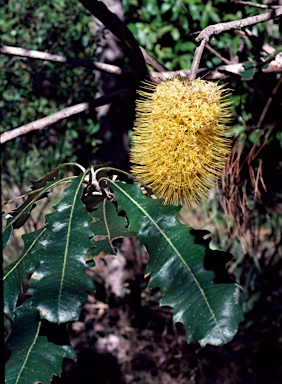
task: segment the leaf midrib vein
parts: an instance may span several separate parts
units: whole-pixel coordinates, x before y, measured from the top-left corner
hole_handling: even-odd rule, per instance
[[[108,224],[106,212],[106,204],[107,200],[105,199],[104,199],[103,204],[103,216],[106,230],[108,238],[108,241],[111,248],[114,254],[116,254],[116,253],[113,246],[111,242],[111,236]]]
[[[29,252],[37,241],[46,230],[46,228],[44,228],[38,235],[31,244],[23,255],[8,273],[3,277],[3,281],[12,273],[25,258],[28,254]]]
[[[84,175],[88,172],[85,172],[78,185],[76,191],[74,195],[73,204],[72,202],[71,209],[69,219],[68,226],[64,256],[62,270],[62,274],[60,282],[59,292],[58,299],[58,320],[60,316],[60,314],[61,300],[63,288],[63,284],[65,277],[66,266],[69,247],[69,243],[71,228],[72,224],[73,214],[74,211],[78,193],[80,189],[80,187],[84,179]]]
[[[41,321],[40,323],[39,321],[36,333],[33,341],[29,349],[28,350],[22,366],[16,378],[15,384],[19,383],[20,377],[25,367],[30,354],[38,338],[39,333],[41,325]]]
[[[210,312],[219,331],[221,335],[223,341],[225,342],[225,338],[222,333],[221,329],[214,313],[207,299],[203,290],[200,285],[200,284],[197,279],[192,272],[190,268],[181,255],[177,249],[165,233],[154,220],[136,201],[121,188],[115,183],[114,182],[115,187],[117,187],[121,192],[125,194],[127,198],[143,212],[145,216],[149,219],[162,235],[183,263],[190,274],[192,278],[196,284],[200,292],[203,297]],[[108,181],[112,182],[112,181],[108,179]]]

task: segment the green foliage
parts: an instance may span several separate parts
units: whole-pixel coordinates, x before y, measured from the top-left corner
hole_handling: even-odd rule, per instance
[[[3,89],[0,105],[2,112],[1,126],[3,131],[7,131],[51,114],[71,105],[92,99],[95,94],[96,86],[93,71],[85,68],[73,67],[67,64],[56,63],[24,58],[0,55],[1,74],[0,79]],[[35,0],[27,3],[10,0],[0,8],[1,32],[1,44],[14,46],[22,48],[43,51],[54,54],[85,59],[95,57],[96,42],[91,32],[91,16],[80,3],[75,0],[66,2],[62,0],[55,0],[45,3]],[[79,138],[89,136],[96,125],[95,114],[88,112],[78,117],[59,122],[47,130],[33,132],[5,144],[5,160],[2,156],[2,168],[22,185],[22,179],[37,179],[40,174],[40,169],[45,173],[60,163],[67,161],[75,161],[78,157],[77,151],[81,146]],[[86,140],[90,152],[95,150],[90,137]]]
[[[101,173],[100,185],[96,194],[92,194],[92,213],[87,212],[83,201],[88,190],[83,184],[88,170],[73,178],[71,184],[64,192],[64,198],[54,206],[56,212],[46,215],[46,225],[37,231],[24,235],[25,248],[20,258],[4,270],[4,314],[13,321],[13,329],[7,344],[12,353],[7,365],[7,383],[27,383],[31,380],[45,383],[50,382],[53,375],[59,375],[63,357],[75,358],[71,347],[66,345],[56,345],[44,336],[40,335],[41,323],[45,321],[57,324],[78,320],[81,306],[87,299],[86,293],[94,290],[93,280],[84,273],[87,266],[85,261],[108,254],[116,254],[111,240],[119,237],[137,235],[146,247],[151,257],[146,272],[151,275],[150,288],[159,287],[163,296],[161,304],[171,306],[174,311],[174,322],[184,322],[188,342],[198,340],[203,346],[206,344],[221,345],[232,339],[242,318],[242,314],[237,302],[237,289],[234,283],[220,281],[220,274],[227,275],[224,266],[227,259],[222,259],[220,269],[215,269],[214,264],[219,255],[208,249],[208,244],[193,233],[192,228],[179,223],[177,217],[180,206],[163,206],[160,200],[151,199],[142,193],[139,186],[115,182],[103,176],[105,172]],[[47,190],[60,181],[47,182],[51,175],[58,174],[57,170],[32,184],[44,186],[32,194],[33,201],[26,200],[31,204]],[[27,299],[21,304],[17,301],[24,279],[28,279]],[[113,202],[107,200],[106,196],[112,196],[109,187],[113,190],[118,206],[118,213]],[[14,219],[14,224],[29,206],[24,203]],[[12,222],[8,221],[7,225],[11,228]],[[126,216],[117,214],[124,211]],[[69,182],[69,178],[61,181]]]
[[[40,332],[42,323],[39,319],[38,312],[35,308],[29,307],[26,308],[20,307],[15,312],[15,319],[12,332],[7,343],[7,349],[11,350],[12,354],[6,366],[5,375],[5,383],[9,384],[20,383],[25,384],[38,382],[44,384],[49,383],[54,375],[60,375],[62,362],[65,357],[76,360],[76,353],[70,345],[56,345],[48,341],[46,336],[40,336]]]
[[[59,323],[76,320],[79,316],[81,305],[87,298],[86,291],[93,291],[94,287],[91,279],[85,275],[84,271],[86,267],[84,259],[89,248],[91,247],[89,225],[89,216],[84,207],[80,199],[81,195],[81,185],[85,175],[83,174],[74,180],[69,188],[65,192],[65,198],[54,207],[57,212],[46,215],[46,230],[43,236],[39,240],[41,247],[40,252],[41,262],[29,281],[29,289],[27,293],[32,296],[27,303],[35,307],[40,311],[41,317],[55,323]]]
[[[70,346],[57,346],[50,342],[44,337],[39,336],[41,322],[39,317],[53,323],[62,323],[75,320],[79,317],[81,306],[87,299],[86,291],[94,291],[93,281],[84,272],[87,267],[85,260],[86,255],[92,244],[90,240],[91,236],[89,225],[91,218],[81,200],[82,188],[82,183],[85,177],[85,172],[76,177],[65,191],[65,197],[53,207],[57,210],[46,216],[46,225],[37,231],[23,235],[25,247],[20,258],[4,270],[4,312],[7,317],[14,321],[12,333],[8,341],[8,347],[13,352],[7,366],[7,379],[10,384],[14,382],[21,383],[30,382],[30,379],[44,383],[50,382],[53,375],[59,375],[61,371],[61,364],[63,357],[74,358],[74,352]],[[56,182],[46,182],[50,178],[50,174],[32,184],[36,186],[45,186],[32,194],[32,201],[27,197],[28,204],[23,204],[16,217],[7,221],[5,232],[25,214],[25,210],[47,190],[54,186]],[[29,288],[27,294],[32,296],[17,308],[18,298],[23,282],[28,277]],[[39,370],[29,368],[35,363]],[[16,358],[19,353],[22,359]]]
[[[192,228],[179,223],[177,217],[180,207],[174,206],[163,206],[160,200],[150,199],[142,193],[139,186],[131,185],[124,185],[120,183],[109,183],[114,190],[118,205],[118,209],[126,212],[129,222],[129,231],[137,234],[142,243],[146,246],[150,256],[150,260],[146,272],[151,275],[150,282],[150,288],[160,287],[163,297],[160,304],[169,306],[174,309],[174,322],[180,322],[185,325],[186,337],[189,342],[197,340],[204,346],[205,344],[222,345],[231,340],[236,332],[238,323],[242,320],[242,314],[238,302],[238,292],[235,284],[217,284],[213,281],[215,277],[214,272],[205,269],[204,262],[206,251],[206,246],[202,244],[197,244],[195,237],[191,232]],[[216,260],[217,254],[213,251],[212,259]]]
[[[105,255],[116,254],[116,251],[112,243],[113,240],[119,237],[125,237],[133,235],[125,228],[127,222],[124,217],[118,216],[115,207],[112,203],[105,199],[96,207],[96,208],[92,215],[92,220],[90,224],[91,231],[95,234],[92,239],[94,243],[94,245],[88,254],[88,260],[93,259],[100,254]]]
[[[40,259],[40,247],[42,247],[39,240],[46,230],[43,228],[37,231],[23,235],[23,239],[25,244],[25,248],[23,253],[19,259],[10,265],[5,269],[3,279],[5,295],[4,296],[4,312],[9,319],[13,320],[14,316],[14,312],[18,298],[19,293],[21,289],[23,280],[38,266]]]
[[[25,249],[20,259],[6,269],[4,279],[4,288],[7,293],[5,297],[5,314],[12,319],[17,297],[23,278],[27,277],[30,272],[35,269],[29,281],[29,289],[28,294],[32,296],[28,303],[39,310],[42,317],[52,322],[59,323],[78,319],[82,303],[87,299],[86,290],[90,291],[94,289],[92,280],[86,277],[84,273],[86,266],[84,259],[87,251],[91,247],[89,225],[90,217],[80,199],[81,195],[81,184],[85,175],[83,173],[80,177],[75,179],[72,184],[65,192],[65,198],[54,207],[57,211],[46,216],[46,224],[43,229],[25,236]]]
[[[236,20],[263,12],[263,10],[250,7],[239,7],[235,4],[220,0],[212,1],[184,0],[180,2],[169,0],[162,1],[158,0],[151,1],[147,0],[138,1],[134,0],[123,0],[126,13],[126,19],[128,27],[133,33],[138,42],[170,70],[185,69],[190,69],[196,46],[194,42],[195,36],[192,34],[197,32],[212,24]],[[227,53],[225,48],[231,45],[231,50],[235,56],[237,53],[241,38],[238,34],[231,32],[232,39],[228,33],[222,34],[219,38],[215,38],[210,41],[210,45],[226,58]],[[212,67],[220,64],[220,59],[206,51],[203,57],[203,63],[209,67]],[[263,25],[259,24],[249,28],[256,34],[268,41],[269,37],[266,30]],[[277,39],[279,35],[275,28],[273,35]]]

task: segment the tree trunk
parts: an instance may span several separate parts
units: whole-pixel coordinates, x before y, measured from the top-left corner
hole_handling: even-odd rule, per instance
[[[97,118],[100,128],[98,134],[98,139],[102,141],[97,156],[97,160],[103,164],[108,165],[125,170],[129,170],[129,145],[128,130],[132,129],[134,117],[134,101],[132,97],[130,98],[123,98],[104,106],[97,108]],[[96,51],[97,61],[110,64],[125,67],[124,53],[122,45],[118,39],[108,30],[106,30],[103,24],[94,17],[94,34],[99,37],[99,46]],[[96,78],[98,85],[98,90],[97,97],[101,96],[122,88],[127,85],[124,77],[107,73],[97,72]],[[123,21],[123,8],[121,0],[104,0],[105,3],[111,12],[115,13]]]

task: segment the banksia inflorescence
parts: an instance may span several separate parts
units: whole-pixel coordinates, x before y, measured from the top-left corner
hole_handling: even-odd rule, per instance
[[[185,203],[190,206],[199,202],[200,198],[206,198],[210,190],[215,184],[217,178],[224,168],[230,149],[231,140],[226,136],[228,129],[225,124],[231,121],[230,101],[228,100],[229,92],[216,83],[198,79],[191,81],[180,76],[164,81],[157,85],[149,82],[144,83],[143,89],[139,91],[140,98],[136,104],[136,118],[131,150],[132,172],[137,181],[150,187],[156,196],[164,199],[164,204],[172,204]]]

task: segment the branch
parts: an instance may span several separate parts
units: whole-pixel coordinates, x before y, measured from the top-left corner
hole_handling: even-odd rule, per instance
[[[234,64],[230,65],[223,65],[219,67],[213,68],[202,68],[198,69],[196,73],[196,77],[200,77],[209,80],[222,80],[227,78],[231,75],[239,75],[244,69],[243,64]],[[150,79],[154,82],[158,83],[164,80],[164,79],[168,79],[176,76],[180,76],[184,77],[191,78],[191,70],[180,70],[176,71],[154,72],[150,72]]]
[[[80,59],[57,55],[39,51],[34,50],[30,50],[16,47],[8,46],[0,46],[0,53],[8,55],[24,57],[41,60],[53,62],[65,63],[70,64],[74,66],[79,66],[87,68],[96,69],[101,71],[118,75],[129,75],[134,76],[134,72],[127,69],[124,69],[114,65],[96,62],[89,60]]]
[[[235,64],[223,65],[213,68],[203,68],[197,69],[196,77],[203,77],[207,80],[220,80],[225,79],[233,75],[241,75],[245,70],[244,63],[237,63]],[[157,73],[159,72],[150,72],[150,77],[152,81],[159,82],[166,78],[170,78],[178,75],[182,76],[187,77],[191,80],[191,70],[180,70],[178,71],[168,71]],[[262,73],[282,73],[282,52],[278,52],[274,59],[268,63],[268,68],[262,68]],[[259,63],[254,62],[254,67],[259,68],[265,62]]]
[[[124,88],[110,94],[94,99],[88,102],[81,103],[64,109],[60,111],[48,116],[3,133],[0,137],[0,143],[2,144],[15,138],[34,130],[40,130],[48,126],[71,116],[82,112],[87,110],[91,107],[96,107],[107,104],[119,98],[123,97],[127,97],[132,95],[132,90],[129,88]]]
[[[282,5],[280,7],[259,15],[248,17],[244,19],[232,21],[231,22],[221,23],[213,25],[207,27],[199,34],[195,40],[198,42],[205,40],[208,42],[212,35],[221,33],[226,31],[240,29],[263,22],[282,16]]]
[[[264,56],[267,55],[273,54],[275,52],[275,48],[266,43],[261,39],[257,36],[256,36],[247,28],[243,31],[239,31],[239,34],[246,40],[248,40],[252,42],[252,44],[260,48],[260,55]]]
[[[155,70],[159,72],[160,72],[168,70],[153,57],[142,47],[140,46],[141,51],[147,64],[154,68]]]
[[[0,53],[7,55],[13,56],[17,56],[34,59],[52,62],[66,63],[74,66],[78,66],[93,69],[99,70],[100,71],[117,75],[123,75],[135,77],[137,72],[125,68],[121,68],[117,66],[109,64],[82,59],[63,56],[35,50],[31,50],[10,46],[0,46]],[[147,64],[152,66],[155,70],[160,71],[166,71],[166,68],[147,52],[144,48],[140,46],[140,49],[145,60]]]
[[[261,70],[265,73],[267,73],[276,72],[274,73],[282,72],[282,52],[280,52],[275,56],[274,60],[270,61],[267,68]]]
[[[207,39],[203,39],[200,44],[201,45],[197,47],[195,53],[191,67],[189,78],[190,81],[194,80],[196,77],[200,62],[203,51],[205,46],[208,41]]]
[[[253,25],[270,20],[270,19],[274,19],[282,15],[282,6],[281,6],[272,10],[259,15],[254,16],[239,20],[224,23],[220,23],[206,27],[196,38],[196,42],[200,42],[200,46],[196,50],[192,64],[190,76],[190,80],[194,80],[196,76],[199,66],[202,54],[205,46],[213,35],[218,34],[231,30],[241,29],[251,25]]]
[[[239,5],[242,5],[255,7],[263,9],[272,9],[279,8],[279,6],[277,6],[269,4],[262,4],[254,3],[250,1],[249,1],[231,0],[232,3],[235,3]]]
[[[213,54],[220,59],[223,63],[227,64],[228,65],[233,63],[229,60],[225,58],[221,55],[214,49],[208,44],[206,44],[206,48]]]
[[[131,32],[119,18],[115,14],[111,12],[103,2],[95,0],[79,0],[91,13],[94,16],[98,19],[128,48],[128,54],[131,58],[137,70],[139,79],[140,80],[144,79],[148,74],[148,69],[142,53],[138,43]]]

